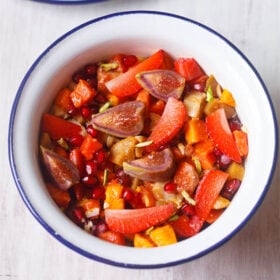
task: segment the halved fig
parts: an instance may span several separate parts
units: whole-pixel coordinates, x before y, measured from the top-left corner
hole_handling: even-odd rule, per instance
[[[60,189],[65,190],[69,189],[70,187],[79,182],[80,178],[79,172],[77,168],[71,161],[64,157],[58,154],[53,151],[48,149],[41,146],[41,150],[43,161],[43,162],[49,173],[54,182]]]
[[[123,162],[123,168],[125,173],[133,177],[138,178],[142,180],[154,182],[157,181],[159,182],[169,180],[173,176],[174,172],[174,166],[173,155],[170,149],[168,147],[164,150],[156,152],[152,152],[149,154],[139,159],[134,160],[129,162]]]
[[[153,70],[142,72],[136,75],[137,80],[145,90],[155,97],[164,101],[167,101],[168,98],[171,97],[178,99],[180,98],[183,92],[185,85],[185,78],[173,71],[169,70]]]
[[[116,106],[109,109],[103,112],[93,116],[91,122],[95,129],[117,137],[125,138],[125,137],[138,135],[142,130],[144,126],[144,112],[145,106],[143,102],[139,101],[130,101],[132,102],[127,102]]]

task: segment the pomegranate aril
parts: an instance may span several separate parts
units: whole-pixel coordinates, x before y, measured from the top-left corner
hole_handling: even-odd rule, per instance
[[[218,162],[220,169],[224,170],[230,165],[231,161],[231,159],[227,156],[224,154],[222,154],[218,160]]]
[[[117,178],[118,183],[120,183],[122,185],[126,187],[130,187],[131,183],[131,177],[124,172],[123,169],[124,168],[120,168],[116,171],[115,175]]]
[[[107,102],[107,98],[102,94],[97,94],[95,97],[95,101],[99,103],[99,104],[103,104]]]
[[[85,66],[84,69],[85,73],[92,76],[96,75],[98,67],[96,64],[89,64]]]
[[[92,192],[92,198],[102,200],[106,199],[105,198],[105,189],[103,187],[97,186],[96,188],[95,186]]]
[[[126,67],[130,67],[134,65],[138,60],[136,56],[134,55],[126,55],[128,56],[124,56],[123,59],[123,63]]]
[[[108,226],[107,225],[104,221],[100,221],[100,222],[96,224],[95,234],[98,235],[103,232],[107,231],[108,230]]]
[[[127,202],[128,200],[128,202],[133,200],[134,196],[134,192],[129,188],[126,188],[123,193],[123,197]]]
[[[241,181],[238,179],[232,179],[227,181],[220,194],[222,196],[230,200],[232,200],[232,199],[239,188],[241,184]]]
[[[94,77],[86,77],[86,79],[85,79],[91,87],[95,89],[97,86],[97,79]]]
[[[99,164],[103,163],[105,161],[106,157],[106,152],[104,150],[100,150],[96,152],[95,155],[95,161]]]
[[[73,82],[77,84],[80,82],[78,81],[85,78],[85,74],[81,71],[77,71],[77,72],[73,74],[72,79]]]
[[[196,213],[195,212],[194,206],[186,203],[187,204],[184,204],[181,208],[182,213],[183,213],[188,216],[192,216]]]
[[[232,118],[229,121],[229,126],[231,130],[231,131],[240,130],[241,130],[241,127],[242,125],[238,117],[236,116]]]
[[[85,164],[85,169],[87,174],[90,175],[95,175],[97,171],[97,166],[96,162],[92,161],[87,161]]]
[[[173,182],[169,182],[165,184],[164,187],[164,191],[170,193],[176,193],[177,191],[177,184]]]
[[[96,185],[97,181],[96,177],[91,175],[87,175],[89,176],[86,176],[82,178],[82,182],[87,186],[89,186],[94,187],[92,186]]]
[[[86,129],[87,133],[89,134],[94,138],[96,138],[98,133],[99,132],[95,129],[94,129],[92,125],[88,125]]]
[[[84,221],[85,215],[84,217],[84,212],[83,208],[79,207],[77,207],[73,209],[73,214],[75,219],[76,218],[77,221],[81,223]]]
[[[82,135],[78,134],[79,135],[74,136],[69,139],[69,143],[71,146],[72,147],[77,147],[81,146],[82,142],[83,142],[84,138]]]
[[[74,116],[78,114],[79,112],[79,110],[72,104],[71,103],[70,107],[67,112],[70,116]]]
[[[92,114],[92,110],[88,107],[82,107],[81,110],[81,115],[82,115],[84,119],[88,119],[90,118]]]

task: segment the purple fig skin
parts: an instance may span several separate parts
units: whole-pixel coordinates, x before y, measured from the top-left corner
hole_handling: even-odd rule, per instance
[[[127,102],[116,106],[109,109],[103,112],[92,116],[91,123],[95,129],[116,137],[125,138],[129,136],[135,136],[140,134],[143,129],[144,125],[144,118],[145,104],[140,101],[130,101],[132,102]]]
[[[172,178],[174,174],[175,170],[174,162],[173,158],[173,154],[169,148],[157,152],[153,152],[149,154],[142,158],[131,161],[123,164],[124,172],[132,177],[138,178],[142,180],[153,182],[163,182],[168,180]]]
[[[173,71],[169,70],[162,70],[154,70],[142,72],[136,75],[136,79],[141,86],[153,96],[166,102],[169,97],[173,97],[177,99],[180,99],[185,87],[185,78]]]
[[[44,164],[53,180],[57,187],[63,190],[67,190],[75,184],[79,182],[80,178],[79,172],[76,166],[69,160],[51,150],[48,149],[41,146],[41,150],[43,161]]]

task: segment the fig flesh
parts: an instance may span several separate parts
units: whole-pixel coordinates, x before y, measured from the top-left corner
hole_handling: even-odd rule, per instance
[[[123,163],[123,168],[125,173],[133,177],[138,178],[142,180],[153,182],[163,182],[168,180],[173,177],[174,170],[174,166],[173,155],[170,149],[168,147],[164,150],[150,153],[143,157],[132,161]]]
[[[77,168],[71,161],[49,149],[45,148],[41,146],[41,151],[44,165],[45,165],[49,174],[58,188],[65,190],[69,189],[70,187],[79,182],[80,178],[79,172]]]
[[[110,135],[122,138],[139,135],[142,130],[144,126],[144,114],[145,106],[143,102],[139,101],[131,101],[116,106],[109,109],[101,113],[97,114],[93,116],[91,122],[94,128]]]
[[[184,90],[185,84],[185,78],[173,71],[169,70],[152,70],[148,71],[142,72],[136,75],[136,79],[141,86],[153,96],[166,102],[169,97],[173,97],[179,100]]]

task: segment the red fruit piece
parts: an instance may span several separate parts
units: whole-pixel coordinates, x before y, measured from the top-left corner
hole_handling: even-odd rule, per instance
[[[159,121],[152,131],[151,135],[148,137],[147,141],[152,141],[152,144],[146,147],[146,151],[150,152],[158,149],[166,144],[175,137],[175,136],[180,130],[183,126],[185,122],[186,118],[186,110],[184,104],[180,101],[172,97],[170,97],[167,102],[163,113]]]
[[[228,174],[222,171],[213,169],[209,171],[208,171],[201,180],[196,190],[195,197],[196,204],[195,205],[195,210],[196,214],[201,220],[205,221],[207,218],[212,208],[228,177]]]
[[[105,220],[110,229],[114,231],[126,234],[135,233],[140,232],[165,221],[174,213],[174,206],[172,203],[164,205],[138,209],[129,209],[119,210],[105,209]]]
[[[45,113],[42,118],[42,132],[45,132],[49,134],[51,138],[57,140],[61,138],[68,139],[75,137],[81,133],[81,126],[78,125],[74,123],[55,116],[47,113]]]
[[[114,95],[120,97],[129,96],[134,94],[141,89],[141,85],[137,82],[135,77],[139,72],[162,68],[167,57],[167,54],[163,50],[159,50],[151,56],[138,64],[130,68],[126,72],[107,82],[106,81],[106,86],[109,91]]]
[[[241,163],[242,161],[232,133],[229,126],[224,109],[220,108],[207,116],[206,119],[206,124],[207,130],[209,134],[213,141],[221,151],[223,153],[229,157],[232,160],[236,162]]]
[[[125,239],[123,235],[123,234],[116,232],[108,230],[109,231],[105,231],[98,234],[98,237],[106,241],[119,245],[125,245]]]

